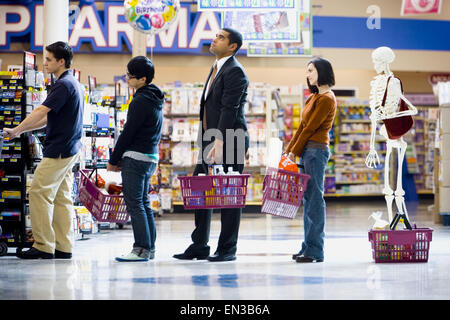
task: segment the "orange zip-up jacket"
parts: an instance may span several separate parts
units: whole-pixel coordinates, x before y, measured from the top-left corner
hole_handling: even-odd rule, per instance
[[[302,112],[300,125],[286,150],[287,153],[291,152],[297,156],[301,155],[308,140],[326,144],[329,144],[329,133],[332,127],[336,113],[337,100],[333,92],[330,91],[323,94],[312,94],[305,103],[305,107]]]

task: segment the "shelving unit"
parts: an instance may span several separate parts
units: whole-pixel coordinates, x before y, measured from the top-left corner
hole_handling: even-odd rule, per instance
[[[366,168],[365,159],[370,149],[370,108],[367,101],[360,101],[353,99],[339,99],[334,129],[336,133],[330,147],[332,153],[329,165],[326,167],[325,197],[353,197],[380,196],[382,185],[384,181],[384,159],[386,152],[386,144],[384,138],[380,136],[377,129],[376,144],[375,146],[381,163],[376,169]],[[433,194],[433,163],[434,159],[433,150],[437,112],[435,107],[418,107],[419,113],[414,119],[414,129],[404,137],[411,151],[407,151],[408,168],[410,173],[414,173],[417,194]]]
[[[166,199],[166,203],[171,202],[170,212],[174,210],[176,206],[182,206],[181,190],[177,177],[181,175],[191,175],[194,170],[198,155],[200,151],[195,143],[198,135],[199,125],[200,100],[204,85],[198,84],[187,84],[181,87],[169,86],[163,87],[166,98],[164,110],[164,122],[162,139],[160,145],[160,162],[158,170],[158,177],[153,178],[155,182],[159,181],[162,189],[160,189],[161,203],[164,203],[164,196]],[[249,89],[247,98],[248,102],[245,107],[245,111],[250,139],[249,157],[246,161],[245,171],[254,173],[249,180],[247,205],[261,205],[263,176],[259,171],[264,168],[270,129],[272,125],[270,112],[271,94],[269,87],[262,84],[252,84]]]
[[[33,240],[28,205],[27,179],[32,171],[34,164],[29,151],[30,142],[34,142],[34,138],[29,134],[24,134],[12,140],[4,141],[0,158],[0,226],[2,231],[0,235],[0,256],[8,254],[8,247],[15,247],[19,253],[23,248],[31,247]],[[40,102],[46,95],[43,89],[43,74],[36,71],[36,56],[29,52],[24,52],[22,72],[0,72],[0,90],[1,94],[0,115],[0,129],[16,127],[33,109],[35,104]]]

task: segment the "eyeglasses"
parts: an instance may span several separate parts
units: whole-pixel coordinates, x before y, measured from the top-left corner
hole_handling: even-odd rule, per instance
[[[132,75],[128,72],[126,73],[126,77],[128,77],[130,79],[137,79],[137,77]]]

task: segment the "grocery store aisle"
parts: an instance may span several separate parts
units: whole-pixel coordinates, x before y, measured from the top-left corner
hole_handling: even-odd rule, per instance
[[[172,258],[172,254],[182,252],[189,243],[193,224],[193,214],[167,214],[157,219],[158,236],[156,259],[148,262],[118,263],[113,258],[130,250],[132,242],[132,232],[129,225],[122,230],[109,230],[89,236],[89,240],[77,241],[72,261],[48,260],[24,261],[12,256],[0,257],[0,300],[17,299],[74,299],[78,300],[149,299],[169,300],[178,299],[256,300],[275,299],[450,299],[450,274],[447,269],[450,264],[450,228],[433,224],[431,213],[427,210],[432,201],[426,200],[408,205],[411,219],[420,227],[434,228],[429,263],[375,264],[372,258],[367,233],[369,227],[368,216],[377,209],[384,209],[385,201],[328,201],[325,248],[325,262],[313,264],[299,264],[291,259],[291,255],[297,252],[303,236],[302,212],[293,221],[259,214],[245,214],[241,224],[237,260],[232,262],[180,261]],[[212,223],[210,244],[213,253],[216,247],[220,224],[219,215],[215,215]]]

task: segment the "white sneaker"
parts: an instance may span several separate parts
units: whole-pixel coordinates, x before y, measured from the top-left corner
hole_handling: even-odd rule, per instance
[[[146,261],[150,260],[148,258],[142,257],[137,254],[135,250],[134,249],[131,253],[124,255],[115,258],[116,261],[123,262],[133,262]]]

